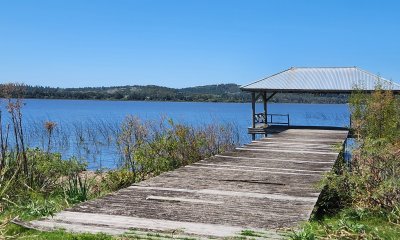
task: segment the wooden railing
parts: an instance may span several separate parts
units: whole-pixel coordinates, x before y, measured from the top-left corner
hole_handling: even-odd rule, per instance
[[[255,116],[255,123],[261,123],[275,125],[290,125],[290,119],[289,114],[267,114],[267,118],[266,118],[264,113],[256,113]],[[274,121],[274,115],[275,116],[275,120],[278,116],[278,121]]]

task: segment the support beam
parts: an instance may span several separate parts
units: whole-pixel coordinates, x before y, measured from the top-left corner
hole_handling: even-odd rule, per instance
[[[268,97],[267,100],[268,101],[277,94],[277,92],[273,92],[271,95],[271,96]]]
[[[264,109],[264,113],[266,117],[267,114],[267,101],[268,101],[267,97],[267,93],[265,92],[264,92],[262,98],[263,96]]]
[[[252,128],[255,128],[255,121],[256,121],[255,117],[256,111],[255,106],[256,108],[255,104],[256,100],[256,93],[254,92],[251,93],[252,101]],[[252,134],[252,140],[255,140],[255,134]]]
[[[264,120],[266,125],[268,125],[268,118],[267,103],[267,92],[264,92],[262,96],[263,100],[264,114],[264,118],[265,118]],[[265,133],[265,137],[267,137],[267,133]]]

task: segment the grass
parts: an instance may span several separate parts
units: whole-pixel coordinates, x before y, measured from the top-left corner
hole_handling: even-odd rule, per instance
[[[347,209],[334,216],[326,217],[321,220],[312,220],[306,223],[297,231],[290,234],[290,239],[297,240],[328,239],[394,239],[400,239],[400,224],[389,221],[388,214],[381,212],[370,212],[362,210]]]
[[[262,235],[261,234],[256,232],[252,230],[243,230],[240,235],[244,236],[257,237],[262,237]]]
[[[146,232],[134,230],[131,230],[124,234],[117,236],[108,235],[103,233],[94,234],[86,233],[71,233],[61,230],[54,231],[50,232],[45,232],[29,229],[24,228],[14,224],[8,224],[6,229],[7,233],[7,238],[11,239],[38,240],[56,240],[60,239],[67,240],[128,240],[141,239],[152,240],[167,239],[190,240],[195,240],[199,238],[196,238],[178,234],[176,235],[166,233]],[[254,237],[260,238],[264,236],[258,234],[251,231],[244,230],[239,237],[226,238],[235,240],[244,239],[254,239]]]
[[[56,240],[60,239],[67,240],[110,240],[115,238],[109,235],[105,234],[91,234],[87,233],[77,234],[69,233],[61,230],[49,232],[45,232],[34,230],[24,228],[14,224],[8,224],[5,231],[7,238],[14,239],[40,240]]]

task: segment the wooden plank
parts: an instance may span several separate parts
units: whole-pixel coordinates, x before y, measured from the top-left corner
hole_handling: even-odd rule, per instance
[[[281,171],[261,170],[248,169],[238,168],[227,168],[208,166],[200,166],[190,165],[185,167],[190,168],[196,168],[214,170],[234,171],[243,172],[263,173],[278,174],[291,175],[295,175],[310,176],[315,175],[320,176],[320,174],[318,173],[303,173],[297,172],[285,171],[284,169],[280,169]]]
[[[308,164],[306,165],[302,165],[305,166],[307,170],[308,169],[312,166],[309,165],[313,165],[322,166],[320,167],[324,169],[322,170],[328,171],[331,169],[332,163],[333,161],[324,161],[302,160],[297,160],[278,158],[264,158],[254,157],[248,156],[250,157],[235,156],[215,155],[215,157],[220,158],[226,158],[228,162],[233,162],[236,160],[243,163],[243,162],[250,163],[254,166],[255,163],[256,165],[259,161],[266,162],[272,162],[269,164],[277,164],[281,165],[284,164],[293,163],[297,166],[301,168],[303,166],[299,164]],[[209,161],[215,161],[216,159],[217,158],[213,158]],[[263,164],[261,163],[263,167],[266,163]],[[244,161],[244,160],[248,160],[249,161]]]
[[[225,191],[221,190],[210,189],[196,190],[170,188],[150,187],[132,186],[131,185],[130,189],[145,189],[158,190],[163,191],[161,190],[171,191],[186,192],[202,194],[220,195],[225,196],[235,197],[258,198],[264,199],[285,200],[311,202],[312,202],[316,201],[315,197],[296,197],[280,194],[269,194],[250,192]]]
[[[281,152],[289,153],[293,153],[310,154],[329,154],[338,155],[338,152],[320,151],[303,151],[287,150],[279,149],[281,150],[273,149],[263,149],[247,147],[239,147],[235,149],[237,150],[248,151],[253,151],[270,152],[278,152],[283,153]]]
[[[223,204],[223,202],[221,201],[210,201],[197,199],[193,199],[176,197],[171,197],[157,196],[153,196],[151,195],[146,197],[146,200],[166,201],[175,202],[183,202],[198,203],[215,204]]]
[[[247,169],[266,170],[278,170],[292,172],[297,172],[316,173],[324,173],[327,171],[321,170],[307,170],[297,169],[279,168],[263,167],[259,167],[244,165],[240,165],[222,164],[210,164],[204,163],[198,162],[200,163],[194,163],[193,166],[203,166],[222,167],[231,167],[243,169]]]
[[[239,234],[244,228],[237,227],[213,224],[192,223],[188,222],[172,221],[153,219],[110,215],[104,214],[82,213],[78,216],[75,212],[64,211],[54,216],[52,223],[40,221],[33,221],[32,224],[39,225],[44,228],[51,229],[55,226],[61,227],[67,230],[78,232],[91,232],[91,230],[86,227],[95,225],[99,227],[106,227],[105,231],[100,232],[108,232],[108,229],[121,229],[120,235],[121,234],[130,230],[132,226],[136,226],[137,229],[152,229],[164,232],[183,231],[188,234],[200,235],[207,236],[226,237]],[[69,222],[76,223],[72,226],[70,226]],[[115,234],[115,231],[110,233]]]

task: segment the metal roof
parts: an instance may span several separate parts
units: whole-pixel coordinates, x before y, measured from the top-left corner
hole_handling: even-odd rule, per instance
[[[330,92],[347,93],[353,91],[355,88],[373,92],[378,84],[384,89],[389,89],[395,91],[400,91],[400,84],[391,81],[356,67],[316,67],[312,68],[308,67],[293,67],[289,69],[241,87],[242,91],[265,91],[288,92]]]

